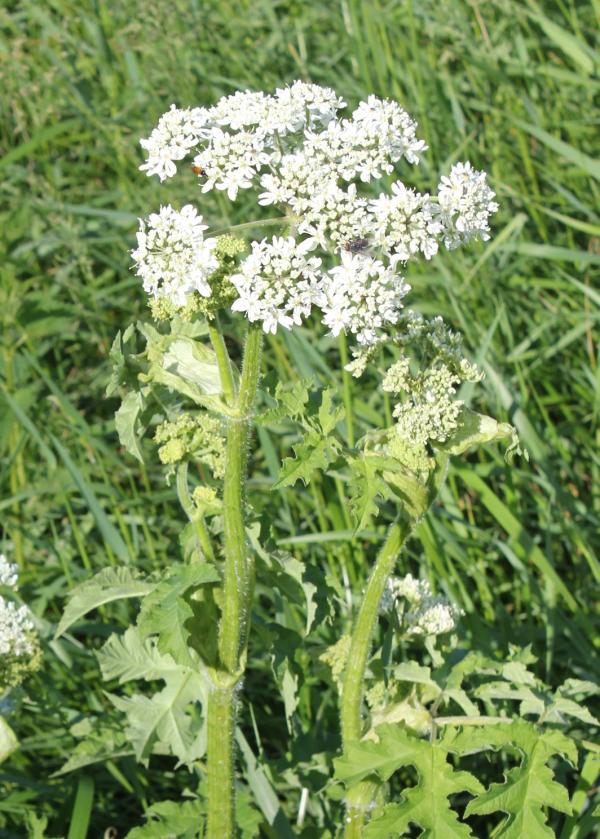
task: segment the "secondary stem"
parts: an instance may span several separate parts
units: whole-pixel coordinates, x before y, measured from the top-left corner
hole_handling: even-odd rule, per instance
[[[378,618],[380,602],[388,579],[393,571],[399,553],[413,527],[408,519],[401,518],[390,530],[370,575],[353,629],[350,649],[345,672],[341,703],[341,725],[343,750],[347,751],[349,745],[354,741],[360,740],[362,733],[361,711],[364,691],[364,681],[371,644]],[[359,839],[362,835],[362,827],[366,816],[377,790],[377,784],[365,781],[350,790],[346,800],[345,839]]]
[[[251,598],[254,585],[254,563],[246,541],[244,508],[247,473],[247,454],[252,414],[259,379],[262,336],[260,326],[250,325],[247,332],[242,370],[237,395],[232,404],[233,410],[227,419],[225,470],[223,492],[224,557],[223,603],[218,638],[220,669],[214,673],[209,692],[207,712],[208,731],[207,756],[208,796],[207,839],[231,839],[235,836],[233,743],[236,721],[236,692],[244,669],[250,619]]]
[[[219,328],[218,320],[216,318],[212,324],[209,320],[208,327],[209,337],[215,353],[220,377],[222,390],[225,401],[229,404],[234,400],[234,384],[233,375],[230,358],[225,343],[223,336]]]

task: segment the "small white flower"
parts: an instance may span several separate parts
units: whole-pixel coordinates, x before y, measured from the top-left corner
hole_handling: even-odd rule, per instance
[[[442,177],[438,189],[438,200],[445,231],[444,243],[448,249],[453,249],[473,239],[489,240],[490,236],[489,229],[489,216],[498,210],[498,204],[492,200],[496,194],[487,186],[486,173],[473,169],[469,161],[453,166],[449,175]]]
[[[251,126],[260,126],[264,121],[271,97],[262,92],[247,91],[238,91],[233,94],[222,97],[208,112],[211,123],[218,126],[225,126],[233,130],[237,130]]]
[[[264,332],[275,333],[279,325],[289,329],[294,325],[300,325],[303,319],[309,316],[312,306],[321,300],[320,286],[322,281],[320,270],[321,259],[307,256],[307,246],[291,237],[274,237],[271,241],[252,242],[252,253],[241,263],[239,272],[230,278],[239,295],[232,305],[232,310],[243,312],[251,322],[262,321]]]
[[[7,586],[14,589],[17,587],[18,579],[18,567],[16,564],[10,563],[4,554],[0,554],[0,585]]]
[[[199,143],[201,138],[207,134],[207,126],[209,118],[209,112],[206,108],[179,109],[173,104],[170,109],[161,117],[157,126],[152,132],[149,138],[141,139],[139,144],[147,151],[147,161],[138,168],[150,175],[158,175],[161,181],[173,176],[176,172],[175,161],[181,160]]]
[[[344,248],[352,249],[353,244],[363,243],[367,246],[374,227],[374,219],[367,209],[368,199],[358,196],[356,184],[351,184],[345,191],[331,182],[324,184],[307,198],[304,204],[304,211],[298,227],[299,232],[307,235],[313,243],[328,251],[332,243],[336,251]]]
[[[266,111],[264,130],[268,132],[283,135],[296,132],[302,130],[306,127],[311,128],[327,125],[335,116],[338,109],[344,107],[346,103],[332,89],[313,84],[300,81],[295,81],[292,85],[277,89],[274,96],[270,98],[269,106]]]
[[[204,239],[203,232],[207,226],[202,223],[203,219],[192,205],[185,205],[180,212],[168,205],[160,208],[160,212],[151,214],[146,221],[140,219],[140,229],[137,235],[138,247],[130,253],[136,265],[136,274],[142,278],[144,290],[155,297],[166,297],[176,306],[184,306],[188,295],[195,290],[205,297],[210,297],[212,292],[207,278],[218,268],[218,261],[213,252],[216,239]]]
[[[202,193],[215,188],[226,191],[231,201],[236,199],[239,188],[247,189],[254,185],[254,179],[259,171],[271,158],[264,148],[264,140],[259,134],[247,131],[228,133],[217,127],[211,130],[208,146],[194,157],[194,165],[203,171]]]
[[[0,596],[0,656],[6,656],[21,657],[31,655],[34,651],[31,636],[34,627],[29,609],[26,605],[19,606]]]
[[[366,255],[342,252],[342,264],[331,269],[328,273],[323,288],[325,301],[321,304],[324,325],[330,328],[333,335],[337,335],[342,331],[348,331],[354,334],[360,344],[373,344],[377,339],[377,330],[396,323],[402,308],[402,300],[411,288],[392,267],[387,267],[380,261]]]
[[[398,181],[392,184],[392,195],[381,193],[378,198],[370,202],[369,208],[377,220],[377,224],[374,228],[374,240],[393,261],[406,261],[420,252],[426,259],[430,259],[438,252],[438,240],[443,228],[438,216],[437,207],[428,194],[421,194],[405,187],[403,183]]]

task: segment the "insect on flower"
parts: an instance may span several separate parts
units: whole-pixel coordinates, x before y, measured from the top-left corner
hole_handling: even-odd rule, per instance
[[[205,177],[207,173],[206,174],[206,170],[202,167],[197,165],[192,165],[191,168],[192,172],[197,175],[201,177]]]
[[[368,239],[364,238],[355,239],[344,242],[342,246],[345,251],[352,253],[359,253],[367,250],[369,243]]]

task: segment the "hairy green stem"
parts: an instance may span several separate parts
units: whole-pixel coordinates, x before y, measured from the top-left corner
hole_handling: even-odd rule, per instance
[[[208,696],[207,711],[207,793],[208,802],[207,823],[207,839],[231,839],[235,834],[235,819],[233,789],[234,767],[235,699],[235,689],[230,687],[224,688],[211,686]]]
[[[340,713],[343,749],[345,753],[351,743],[360,740],[363,734],[361,713],[364,690],[364,681],[372,639],[377,624],[380,602],[388,579],[394,569],[400,550],[411,532],[413,524],[407,519],[401,518],[390,530],[373,568],[354,624],[349,654],[344,676]],[[377,784],[365,781],[350,790],[346,800],[345,839],[359,839],[362,835],[362,827],[377,790]]]
[[[233,743],[236,721],[236,693],[245,665],[254,577],[253,557],[248,547],[245,531],[245,489],[247,474],[247,455],[253,407],[259,379],[262,336],[261,326],[250,325],[247,332],[241,376],[232,412],[227,418],[226,450],[223,495],[224,551],[225,557],[222,612],[218,638],[220,670],[214,673],[209,694],[207,714],[208,732],[207,758],[208,795],[207,839],[231,839],[235,836]]]
[[[253,561],[246,542],[244,513],[247,460],[251,415],[259,378],[262,334],[260,326],[250,325],[247,335],[242,370],[234,415],[227,418],[225,469],[223,496],[225,567],[224,574],[223,610],[219,633],[219,652],[222,665],[231,675],[239,672],[241,655],[245,648],[249,618],[249,604],[253,583]]]

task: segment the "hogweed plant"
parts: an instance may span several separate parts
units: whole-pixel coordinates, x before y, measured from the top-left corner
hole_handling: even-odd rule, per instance
[[[426,148],[411,117],[395,102],[371,96],[346,117],[339,115],[346,105],[333,90],[298,81],[273,93],[238,92],[209,107],[170,109],[142,145],[148,157],[140,169],[162,181],[173,177],[184,160],[198,179],[196,204],[211,190],[223,191],[232,202],[250,190],[257,204],[255,217],[214,235],[194,205],[162,206],[141,222],[132,259],[149,303],[151,321],[128,326],[113,345],[114,374],[107,393],[125,392],[115,421],[123,446],[141,461],[143,433],[150,433],[187,521],[181,537],[185,560],[146,578],[130,568],[108,568],[74,591],[58,632],[98,605],[129,596],[142,599],[136,625],[110,638],[98,654],[103,675],[108,680],[165,682],[156,694],[109,694],[127,721],[125,734],[140,761],[168,751],[204,778],[196,798],[148,813],[163,820],[168,836],[206,835],[210,839],[255,835],[262,819],[271,836],[289,834],[266,808],[249,824],[235,804],[236,728],[250,643],[255,584],[262,574],[303,587],[311,604],[307,629],[315,618],[313,595],[296,558],[270,550],[269,529],[247,502],[248,461],[254,425],[275,429],[292,420],[303,434],[292,455],[284,460],[272,491],[311,481],[316,471],[335,470],[358,535],[376,522],[382,507],[397,511],[373,566],[364,568],[365,583],[351,630],[320,655],[339,691],[341,750],[329,788],[330,804],[311,807],[318,836],[379,837],[403,835],[412,824],[436,839],[474,835],[465,817],[500,812],[495,837],[549,837],[548,807],[570,815],[569,796],[547,764],[557,756],[576,764],[578,742],[565,731],[571,717],[586,726],[596,721],[577,700],[595,691],[589,682],[571,680],[554,694],[527,668],[535,661],[529,650],[510,649],[502,661],[456,646],[461,610],[419,578],[394,576],[402,547],[437,497],[451,457],[500,439],[519,450],[514,428],[468,409],[459,396],[460,385],[482,379],[478,367],[465,357],[460,337],[438,317],[425,317],[408,307],[410,263],[490,237],[489,218],[498,209],[485,175],[466,162],[454,165],[431,194],[417,192],[396,173],[418,163]],[[260,381],[263,338],[309,323],[338,339],[344,385],[342,397],[299,378]],[[390,411],[358,441],[354,439],[353,379],[375,375]],[[477,752],[501,750],[521,756],[502,781],[488,786],[458,763]],[[418,782],[402,789],[397,773],[410,767]],[[344,799],[345,815],[335,824],[335,797]],[[391,184],[376,195],[371,184],[382,179]],[[146,836],[138,827],[129,836]]]

